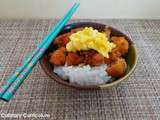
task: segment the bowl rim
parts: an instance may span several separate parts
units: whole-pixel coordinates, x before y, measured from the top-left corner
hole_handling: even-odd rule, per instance
[[[133,49],[135,54],[135,59],[133,65],[133,66],[126,75],[125,75],[117,80],[114,81],[110,83],[102,84],[98,85],[82,86],[74,84],[70,84],[65,81],[57,75],[55,73],[54,76],[49,72],[43,63],[42,59],[43,57],[39,60],[40,65],[44,72],[51,78],[55,81],[66,86],[71,88],[72,86],[72,88],[81,89],[95,89],[99,88],[97,89],[101,88],[100,89],[113,87],[113,86],[117,85],[125,80],[127,80],[127,79],[134,71],[136,67],[138,58],[136,46],[130,38],[130,37],[117,29],[111,26],[106,25],[101,23],[95,22],[73,22],[75,23],[68,24],[64,26],[64,28],[70,26],[74,26],[78,24],[82,25],[86,24],[84,25],[90,24],[94,24],[106,27],[109,27],[115,30],[124,35],[126,36],[130,43],[130,47],[131,45]]]

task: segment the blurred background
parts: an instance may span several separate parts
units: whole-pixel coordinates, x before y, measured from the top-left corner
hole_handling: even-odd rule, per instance
[[[81,4],[81,5],[78,12],[77,13],[74,17],[75,18],[81,18],[79,19],[87,18],[91,18],[95,19],[100,18],[118,18],[145,19],[160,19],[160,0],[79,0]],[[76,0],[0,0],[0,18],[58,18],[62,16],[69,8],[73,3]]]

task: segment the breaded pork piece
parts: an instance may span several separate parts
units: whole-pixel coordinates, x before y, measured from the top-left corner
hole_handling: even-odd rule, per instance
[[[107,72],[109,76],[116,77],[122,77],[120,76],[124,75],[127,65],[125,61],[126,60],[122,58],[118,58],[120,59],[117,59],[117,61],[111,64],[107,67],[106,72]]]
[[[104,64],[104,57],[101,55],[97,53],[95,54],[90,58],[91,60],[91,64],[89,65],[93,66],[96,66]]]
[[[71,33],[75,33],[84,29],[83,27],[79,27],[81,28],[76,28],[71,30]]]
[[[49,58],[50,63],[54,64],[55,65],[64,65],[65,64],[66,56],[66,52],[67,52],[65,47],[61,47],[59,48],[52,53],[50,55],[50,60]]]
[[[54,44],[58,46],[59,47],[65,46],[69,41],[69,35],[70,37],[71,33],[65,33],[61,35],[60,35],[57,37],[56,38],[54,41]]]
[[[111,32],[111,28],[107,27],[106,26],[103,33],[105,33],[107,38],[110,38]]]
[[[127,40],[123,37],[119,37],[113,36],[115,37],[111,37],[112,42],[116,44],[116,46],[119,50],[119,51],[123,57],[128,51],[129,45],[129,44]]]
[[[109,58],[111,62],[114,61],[115,61],[122,56],[121,55],[121,54],[118,47],[117,47],[113,49],[112,50],[110,54],[109,52]]]
[[[83,62],[83,57],[74,52],[68,52],[68,55],[66,57],[66,62],[68,66],[73,65],[77,65]]]

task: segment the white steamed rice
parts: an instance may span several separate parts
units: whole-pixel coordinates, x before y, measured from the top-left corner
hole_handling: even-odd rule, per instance
[[[94,85],[103,84],[109,82],[111,80],[111,76],[108,76],[106,71],[105,71],[107,67],[106,63],[105,65],[103,65],[95,67],[90,67],[90,65],[80,66],[62,66],[54,67],[54,72],[65,80],[69,79],[69,82],[78,84],[83,86],[88,85]]]

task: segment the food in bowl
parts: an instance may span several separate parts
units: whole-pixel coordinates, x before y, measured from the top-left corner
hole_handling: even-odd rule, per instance
[[[125,59],[125,55],[128,53],[129,45],[128,41],[122,36],[111,36],[111,32],[112,32],[110,28],[107,28],[103,31],[99,31],[91,27],[81,27],[83,28],[73,29],[70,32],[59,35],[55,40],[53,44],[53,51],[49,53],[49,62],[54,65],[53,73],[54,72],[55,73],[65,80],[67,80],[72,83],[84,86],[87,85],[95,85],[104,84],[116,80],[114,79],[124,75],[127,68],[126,60]]]

